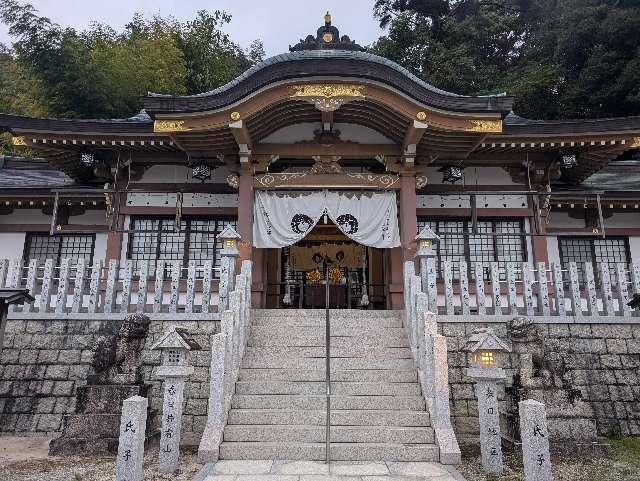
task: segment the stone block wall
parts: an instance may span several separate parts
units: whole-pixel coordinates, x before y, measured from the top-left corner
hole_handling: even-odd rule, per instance
[[[37,432],[55,435],[61,431],[63,415],[75,412],[75,391],[77,387],[86,385],[93,353],[92,349],[99,336],[114,334],[115,325],[114,321],[94,320],[9,320],[5,331],[4,348],[0,356],[0,433],[25,434]],[[206,422],[209,381],[210,337],[219,330],[219,321],[152,321],[142,357],[145,382],[152,384],[150,399],[151,409],[160,411],[162,407],[161,382],[154,377],[155,367],[160,363],[160,353],[149,349],[172,324],[192,329],[204,350],[192,353],[191,359],[195,367],[195,373],[187,383],[185,408],[183,420],[183,440],[188,444],[197,444]]]
[[[481,327],[492,327],[498,336],[512,344],[514,352],[502,357],[501,364],[507,375],[505,386],[500,389],[500,408],[503,423],[515,425],[503,427],[503,433],[515,430],[517,437],[517,422],[514,418],[518,400],[530,398],[546,403],[550,432],[555,440],[592,441],[596,437],[619,433],[629,436],[640,436],[640,324],[532,324],[526,333],[502,323],[439,323],[439,331],[447,337],[452,418],[456,432],[460,438],[477,438],[479,429],[477,405],[471,379],[466,376],[464,370],[469,364],[468,354],[460,350],[474,330]]]
[[[500,411],[507,414],[513,410],[514,396],[539,400],[547,405],[550,429],[556,438],[588,439],[590,434],[606,435],[618,429],[625,435],[640,435],[640,324],[537,324],[527,333],[517,332],[504,323],[439,323],[439,331],[447,337],[452,416],[455,430],[460,438],[478,438],[477,406],[471,381],[463,372],[469,364],[468,355],[460,350],[466,339],[479,327],[492,327],[498,335],[513,345],[515,351],[502,359],[507,376],[506,387],[500,390]],[[101,320],[8,320],[4,345],[0,360],[0,433],[60,433],[63,415],[75,412],[75,387],[85,385],[92,357],[92,347],[99,336],[113,333],[115,322]],[[182,439],[188,444],[197,444],[206,422],[209,382],[210,337],[220,329],[217,321],[177,321],[179,325],[192,329],[204,350],[192,354],[195,372],[187,384]],[[151,409],[161,410],[161,383],[152,375],[160,360],[160,354],[148,349],[173,322],[152,321],[142,357],[145,380],[152,385],[150,400]]]

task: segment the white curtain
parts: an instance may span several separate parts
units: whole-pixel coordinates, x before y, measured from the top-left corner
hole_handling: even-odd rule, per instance
[[[363,245],[380,248],[390,248],[400,246],[395,192],[375,193],[345,193],[324,191],[296,194],[286,194],[258,190],[255,194],[253,232],[254,246],[260,248],[278,248],[292,245],[304,238],[318,222],[325,212],[346,236]]]

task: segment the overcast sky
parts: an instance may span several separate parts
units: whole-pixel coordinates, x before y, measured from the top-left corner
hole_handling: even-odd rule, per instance
[[[235,42],[246,49],[255,38],[261,38],[268,56],[288,51],[288,47],[309,34],[315,34],[315,30],[322,24],[325,11],[329,10],[333,17],[333,25],[339,28],[341,35],[348,35],[359,43],[365,45],[377,39],[381,31],[372,14],[373,0],[326,0],[318,1],[296,0],[115,0],[34,0],[30,1],[40,12],[62,26],[71,26],[79,30],[86,28],[93,20],[108,24],[119,30],[137,12],[150,16],[154,14],[165,16],[171,15],[181,20],[193,19],[198,10],[225,10],[233,16],[232,21],[224,28]],[[0,24],[0,43],[11,43],[6,26]]]

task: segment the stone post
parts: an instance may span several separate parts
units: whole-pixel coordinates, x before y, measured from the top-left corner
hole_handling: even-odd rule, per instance
[[[156,373],[157,377],[164,380],[164,393],[160,447],[160,461],[159,472],[166,474],[172,474],[177,470],[179,462],[179,453],[184,396],[185,380],[195,371],[189,362],[189,354],[191,350],[198,350],[202,348],[197,343],[184,328],[172,327],[151,349],[160,349],[162,353],[162,362]]]
[[[506,377],[503,369],[496,366],[497,354],[502,351],[509,352],[508,348],[493,332],[491,328],[484,328],[476,331],[468,340],[464,349],[472,353],[472,367],[467,369],[467,375],[473,379],[476,384],[475,389],[478,405],[482,462],[485,472],[492,474],[501,474],[503,470],[497,391],[499,381],[503,381]]]
[[[217,237],[223,242],[223,248],[220,252],[220,272],[219,291],[218,312],[223,312],[228,308],[229,302],[229,293],[234,290],[235,278],[235,265],[236,259],[239,255],[237,244],[240,237],[229,224]]]
[[[549,436],[547,426],[547,419],[544,404],[533,400],[526,400],[519,402],[520,427],[523,453],[523,463],[524,467],[525,481],[552,481],[553,479],[551,468],[549,445]]]
[[[123,401],[123,405],[121,417],[116,472],[116,481],[143,481],[143,466],[144,448],[148,399],[140,396],[133,396]]]
[[[433,288],[428,284],[431,282],[435,286],[436,279],[433,271],[430,268],[430,264],[432,264],[437,254],[436,250],[440,239],[428,226],[425,226],[416,237],[418,248],[416,256],[419,260],[420,275],[422,287],[422,292],[429,293]],[[432,312],[437,313],[437,306],[435,301],[429,296],[429,301],[428,309]]]

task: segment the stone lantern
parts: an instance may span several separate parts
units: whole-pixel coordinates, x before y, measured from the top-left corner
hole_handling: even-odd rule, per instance
[[[238,243],[241,237],[231,225],[227,225],[219,235],[218,233],[218,238],[222,241],[223,247],[220,252],[220,274],[218,311],[222,312],[228,308],[228,300],[229,292],[233,291],[235,282],[235,268],[236,258],[239,256]]]
[[[201,346],[193,339],[187,330],[183,328],[173,327],[156,343],[151,348],[161,350],[161,363],[156,372],[156,376],[164,381],[164,395],[162,417],[162,425],[160,447],[160,465],[159,469],[161,473],[171,474],[176,471],[179,461],[179,452],[185,383],[188,377],[193,374],[194,368],[190,362],[190,352],[194,350],[200,350]]]
[[[417,248],[416,256],[419,260],[420,273],[422,289],[423,292],[429,292],[428,287],[429,278],[428,280],[429,263],[432,263],[437,255],[437,246],[440,240],[439,236],[429,227],[425,226],[416,237],[418,250]],[[435,287],[436,278],[431,280]],[[435,268],[434,266],[433,271],[435,278]],[[433,305],[428,308],[433,310]]]
[[[498,357],[502,354],[511,351],[506,343],[496,336],[491,328],[483,328],[475,331],[473,335],[466,341],[465,350],[471,353],[471,367],[466,370],[466,374],[474,380],[479,414],[481,450],[483,467],[486,472],[492,474],[501,474],[503,470],[497,391],[497,382],[505,380],[505,374],[503,369],[497,366]]]

